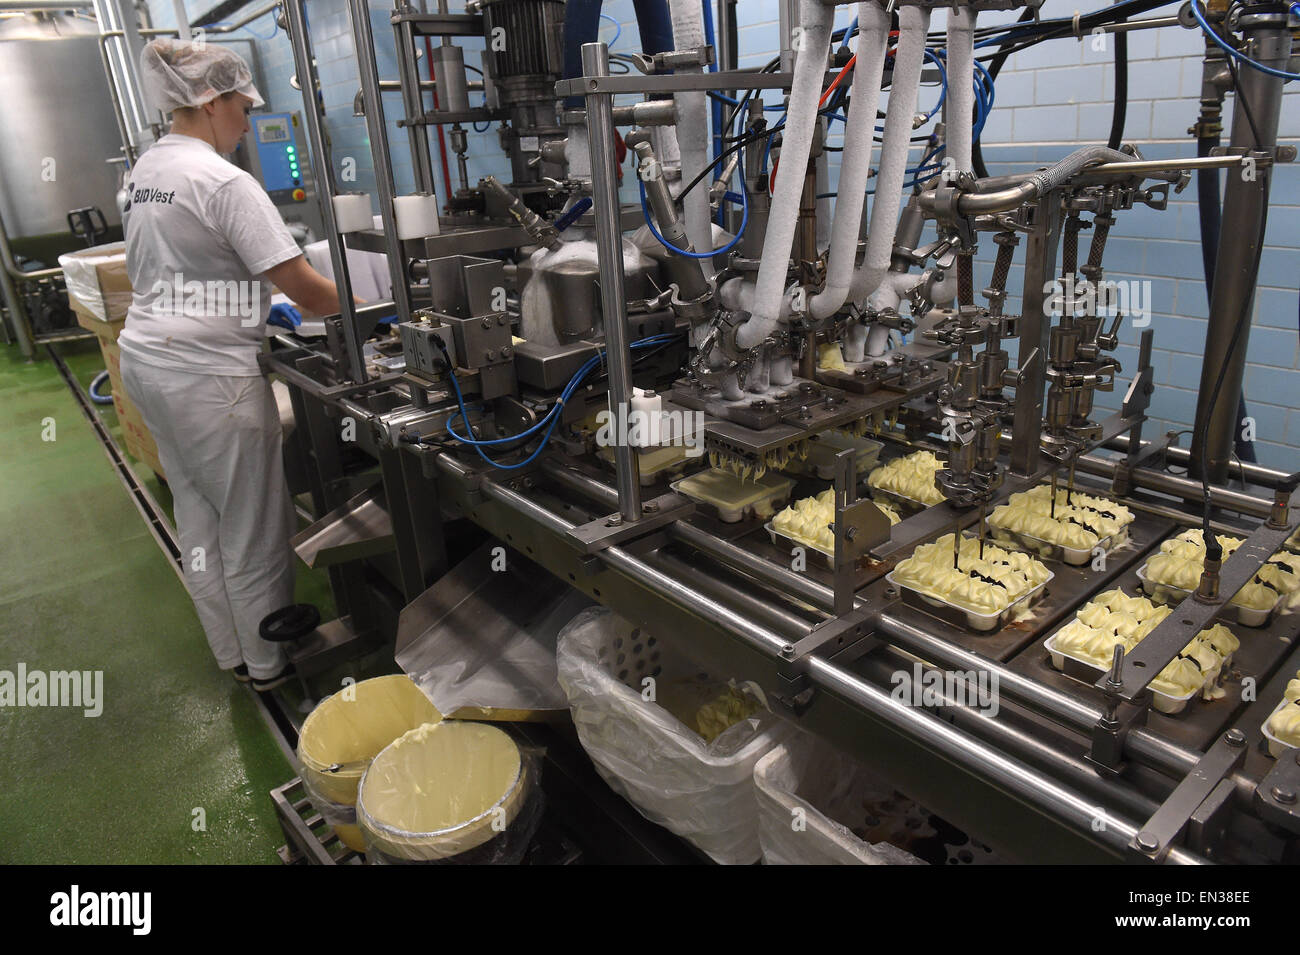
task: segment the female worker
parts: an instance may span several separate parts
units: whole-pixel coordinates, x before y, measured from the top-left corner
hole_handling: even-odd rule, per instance
[[[163,38],[149,43],[140,57],[145,94],[172,120],[171,132],[147,150],[131,171],[123,220],[133,299],[120,337],[122,381],[154,438],[173,497],[186,583],[218,665],[261,692],[279,686],[293,675],[281,646],[259,638],[259,621],[292,601],[294,571],[289,541],[294,523],[282,462],[280,422],[272,392],[258,365],[273,284],[307,312],[325,315],[339,311],[335,285],[310,267],[270,200],[254,178],[225,159],[249,128],[248,111],[262,103],[246,63],[236,54],[215,44],[189,44]]]

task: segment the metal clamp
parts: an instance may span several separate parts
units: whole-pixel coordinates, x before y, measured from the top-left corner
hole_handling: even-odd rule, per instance
[[[644,503],[642,507],[642,517],[635,521],[626,521],[621,513],[616,512],[571,528],[566,535],[583,553],[592,554],[646,534],[678,519],[688,517],[694,512],[695,506],[691,500],[674,493],[667,493]]]
[[[1219,805],[1216,812],[1223,812],[1223,794],[1217,792],[1227,776],[1244,761],[1248,749],[1246,735],[1234,727],[1221,735],[1139,831],[1129,845],[1129,853],[1136,858],[1154,862],[1161,861],[1173,843],[1207,802],[1212,800]]]
[[[632,53],[624,54],[624,58],[634,64],[642,74],[652,74],[667,73],[679,68],[692,67],[702,67],[706,68],[715,62],[714,49],[712,45],[706,44],[697,48],[681,50],[665,51],[653,54]]]
[[[1263,820],[1294,833],[1300,833],[1300,750],[1293,750],[1277,759],[1274,766],[1264,777],[1256,788],[1253,801],[1257,811]]]

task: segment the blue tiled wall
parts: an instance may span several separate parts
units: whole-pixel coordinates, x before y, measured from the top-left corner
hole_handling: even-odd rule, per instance
[[[1191,427],[1206,329],[1207,305],[1202,273],[1194,183],[1161,212],[1142,207],[1120,214],[1105,260],[1108,278],[1151,280],[1157,390],[1152,405],[1153,429]],[[984,153],[992,175],[1023,170],[1057,159],[1078,143],[1104,141],[1110,128],[1113,84],[1113,44],[1102,52],[1071,38],[1044,43],[1012,56],[996,80],[996,104],[983,132]],[[1246,399],[1257,424],[1257,454],[1265,465],[1294,469],[1300,461],[1300,337],[1297,333],[1297,285],[1300,281],[1300,197],[1295,166],[1280,166],[1273,182],[1273,201],[1248,353]],[[1197,119],[1202,39],[1196,31],[1168,28],[1133,32],[1129,37],[1129,103],[1125,138],[1151,157],[1191,156],[1196,149],[1186,130]],[[358,81],[346,6],[342,0],[309,0],[308,11],[321,77],[336,170],[347,156],[356,158],[358,190],[373,190],[373,169],[364,120],[350,115]],[[741,67],[762,66],[780,47],[776,0],[743,0],[738,6]],[[301,108],[300,95],[287,84],[293,71],[290,47],[283,34],[257,41],[270,103],[276,109]],[[470,134],[470,181],[488,173],[509,174],[493,131]],[[632,0],[609,0],[602,8],[622,29],[614,51],[640,50]],[[396,78],[387,3],[371,5],[381,76]],[[1127,372],[1113,393],[1097,396],[1102,409],[1117,409],[1136,357],[1139,328],[1122,329],[1119,357]],[[407,136],[390,121],[392,154],[399,191],[413,188]],[[1284,98],[1280,132],[1284,142],[1300,142],[1300,85],[1291,84]],[[1084,14],[1107,5],[1103,0],[1046,1],[1044,17]],[[171,6],[167,0],[151,0],[157,24],[171,24]],[[836,28],[846,26],[855,9],[846,5],[837,11]],[[980,260],[986,272],[992,257],[992,242],[982,243]],[[480,45],[467,44],[466,62],[477,65]],[[933,87],[922,89],[922,106],[928,108],[938,93]],[[257,33],[269,34],[272,20],[268,16],[252,25]],[[1011,13],[986,15],[980,24],[1015,19]],[[386,95],[390,118],[401,104],[397,94]],[[192,16],[209,0],[187,0]],[[1022,268],[1013,269],[1010,288],[1023,281]],[[944,14],[937,11],[931,28],[943,30]],[[601,36],[612,39],[615,26],[606,23]],[[452,0],[451,9],[462,10],[464,0]],[[1230,127],[1231,96],[1224,123]]]

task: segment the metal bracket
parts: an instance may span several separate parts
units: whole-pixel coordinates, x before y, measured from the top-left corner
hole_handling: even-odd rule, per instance
[[[778,675],[784,686],[775,694],[779,701],[796,715],[800,715],[810,706],[817,690],[808,681],[806,675],[797,668],[800,661],[818,650],[829,646],[829,656],[834,656],[852,647],[856,657],[881,644],[874,636],[876,613],[863,608],[825,620],[797,642],[782,646]]]
[[[833,575],[834,611],[839,618],[853,610],[857,562],[867,551],[890,538],[890,524],[888,518],[870,499],[856,501],[856,449],[848,448],[836,454],[834,490],[835,515],[832,527],[834,534],[834,570]]]
[[[1300,833],[1300,750],[1292,750],[1276,760],[1274,767],[1267,773],[1256,788],[1253,801],[1256,809],[1261,819],[1294,833]]]
[[[1111,684],[1111,674],[1099,678],[1096,685],[1105,692],[1132,702],[1148,685],[1222,610],[1224,606],[1278,550],[1294,528],[1292,522],[1281,528],[1271,527],[1266,523],[1257,527],[1223,563],[1220,569],[1220,598],[1210,603],[1190,594],[1121,661],[1119,684]]]
[[[676,520],[690,516],[695,510],[694,501],[674,493],[667,493],[644,503],[642,518],[636,521],[625,521],[621,513],[614,513],[571,528],[566,536],[586,554],[594,554],[633,538],[639,537]]]
[[[1150,699],[1149,693],[1145,702],[1120,702],[1094,725],[1091,735],[1091,750],[1085,757],[1103,776],[1113,779],[1118,777],[1124,768],[1123,752],[1126,738],[1131,730],[1146,725]]]
[[[1129,854],[1136,858],[1156,862],[1162,861],[1169,848],[1229,774],[1244,761],[1248,748],[1245,734],[1234,728],[1222,734],[1155,812],[1129,844]]]
[[[640,72],[647,75],[669,73],[678,68],[691,67],[708,67],[715,62],[714,47],[707,44],[697,48],[661,52],[650,55],[639,53],[624,54],[625,58],[636,66]]]

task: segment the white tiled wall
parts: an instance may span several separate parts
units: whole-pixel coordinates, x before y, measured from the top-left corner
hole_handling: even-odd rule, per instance
[[[1120,214],[1106,258],[1107,277],[1151,280],[1157,387],[1151,411],[1157,429],[1191,427],[1207,314],[1194,183],[1161,213],[1144,207]],[[1040,44],[1011,57],[997,79],[995,108],[983,132],[984,155],[993,175],[1028,168],[1057,159],[1077,143],[1104,141],[1110,128],[1113,87],[1113,44],[1101,51],[1071,38]],[[1292,469],[1300,465],[1300,357],[1297,286],[1300,282],[1300,198],[1294,166],[1277,169],[1245,383],[1248,408],[1257,421],[1257,455],[1265,465]],[[1151,157],[1191,156],[1196,149],[1186,130],[1197,119],[1202,38],[1196,31],[1169,28],[1129,34],[1129,102],[1125,138]],[[373,191],[373,170],[364,120],[350,115],[358,83],[346,6],[343,0],[309,0],[308,13],[319,66],[336,170],[346,156],[356,159],[358,190]],[[779,44],[777,0],[742,0],[738,6],[740,66],[760,66],[776,54]],[[257,43],[267,87],[264,93],[274,109],[300,109],[301,95],[287,84],[293,71],[290,47],[282,33]],[[470,134],[471,182],[488,173],[509,176],[493,131]],[[413,188],[407,135],[391,121],[401,98],[389,93],[390,145],[399,192]],[[381,76],[396,78],[387,4],[371,3]],[[640,50],[632,0],[609,0],[603,8],[623,29],[614,51]],[[1290,143],[1300,138],[1300,84],[1291,84],[1284,98],[1280,135]],[[1086,13],[1109,5],[1101,0],[1045,0],[1044,17]],[[1139,330],[1126,326],[1118,356],[1127,371],[1135,366]],[[151,0],[156,24],[172,24],[170,1]],[[1098,395],[1101,408],[1117,409],[1128,375],[1114,393]],[[838,8],[835,27],[846,27],[856,7]],[[252,25],[256,33],[269,34],[272,20],[268,16]],[[1014,20],[1014,13],[990,14],[980,23]],[[983,243],[980,252],[986,269],[992,257],[992,242]],[[211,0],[186,0],[193,17]],[[937,92],[926,87],[920,96],[927,109]],[[944,13],[937,12],[931,28],[943,29]],[[1014,269],[1010,288],[1023,279],[1023,271]],[[601,35],[612,38],[614,26],[605,24]],[[463,0],[452,0],[451,9],[463,9]],[[627,175],[624,198],[632,199]]]

